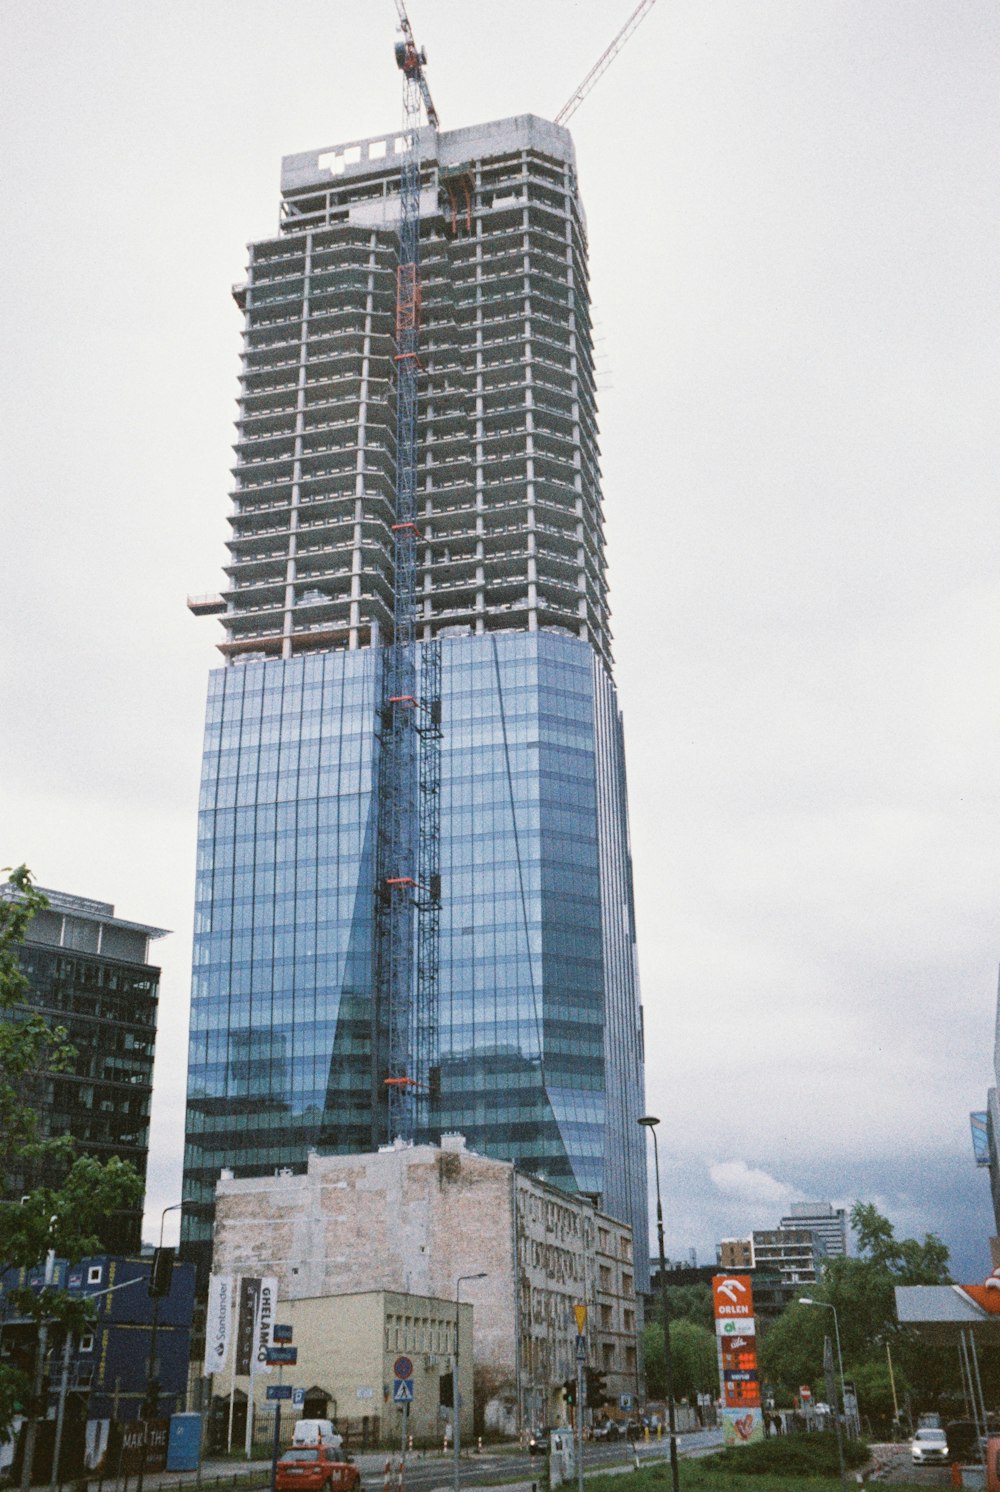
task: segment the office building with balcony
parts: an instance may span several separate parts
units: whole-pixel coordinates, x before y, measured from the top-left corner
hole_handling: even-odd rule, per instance
[[[847,1211],[844,1207],[836,1208],[830,1203],[821,1202],[790,1203],[789,1213],[779,1220],[779,1229],[796,1231],[809,1230],[820,1240],[826,1257],[844,1257],[848,1251],[848,1228]]]

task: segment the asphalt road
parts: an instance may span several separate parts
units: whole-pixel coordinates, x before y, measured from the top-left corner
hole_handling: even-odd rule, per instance
[[[481,1453],[462,1454],[461,1481],[463,1487],[508,1483],[529,1487],[543,1479],[546,1458],[508,1447],[502,1450],[487,1448]],[[634,1452],[642,1462],[669,1459],[668,1441],[639,1442],[635,1447],[621,1443],[609,1444],[591,1442],[584,1445],[584,1470],[620,1468],[623,1472],[634,1467]],[[404,1484],[406,1492],[431,1492],[435,1489],[451,1489],[454,1464],[451,1457],[417,1452],[407,1455]],[[382,1492],[386,1453],[355,1453],[353,1458],[361,1470],[365,1492]],[[678,1435],[678,1454],[682,1457],[703,1454],[722,1447],[721,1429]],[[228,1477],[252,1470],[260,1473],[267,1463],[238,1463],[210,1460],[202,1465],[202,1481],[208,1489],[217,1476]],[[183,1492],[190,1487],[194,1492],[197,1482],[196,1474],[160,1473],[145,1477],[145,1486],[151,1492],[158,1488],[166,1492]],[[397,1452],[393,1459],[392,1487],[395,1492]]]
[[[872,1445],[872,1452],[877,1461],[886,1465],[888,1469],[879,1479],[879,1484],[892,1485],[904,1485],[932,1488],[948,1488],[952,1486],[950,1469],[944,1466],[922,1467],[913,1465],[909,1442],[899,1445]]]
[[[501,1451],[488,1450],[462,1457],[461,1482],[463,1486],[480,1486],[508,1481],[528,1485],[542,1480],[546,1458],[508,1449]],[[666,1460],[669,1455],[668,1441],[639,1442],[635,1447],[621,1443],[610,1445],[590,1442],[584,1445],[584,1471],[619,1468],[624,1471],[634,1467],[633,1449],[641,1463],[652,1460]],[[424,1458],[420,1454],[408,1456],[405,1471],[406,1492],[430,1492],[434,1489],[451,1487],[453,1461],[440,1455]],[[680,1457],[702,1454],[722,1446],[721,1430],[708,1430],[678,1436],[678,1453]],[[379,1492],[383,1479],[385,1457],[365,1454],[354,1457],[362,1470],[366,1492]]]

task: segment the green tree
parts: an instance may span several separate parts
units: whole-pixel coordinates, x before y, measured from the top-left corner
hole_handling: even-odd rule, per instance
[[[63,1027],[53,1026],[26,1006],[29,984],[21,970],[19,952],[31,919],[47,902],[32,884],[29,872],[22,866],[10,872],[0,900],[0,1212],[0,1274],[13,1268],[32,1268],[50,1253],[73,1262],[99,1250],[98,1226],[109,1213],[136,1205],[142,1195],[142,1181],[130,1163],[114,1158],[104,1162],[78,1155],[69,1136],[45,1136],[41,1112],[43,1074],[69,1070],[76,1056]],[[41,1323],[55,1323],[65,1331],[79,1331],[89,1317],[86,1302],[52,1286],[38,1292],[20,1286],[5,1293],[17,1314]],[[31,1374],[0,1362],[0,1439],[6,1434],[18,1405],[27,1405],[33,1414]],[[24,1195],[22,1177],[33,1172],[56,1178],[52,1184],[38,1185]]]
[[[698,1392],[716,1393],[718,1389],[718,1366],[715,1334],[692,1320],[671,1320],[670,1333],[674,1399],[693,1399]],[[664,1399],[666,1390],[662,1325],[654,1321],[645,1326],[643,1336],[647,1391],[651,1398]]]
[[[658,1322],[650,1322],[645,1325],[643,1332],[643,1358],[645,1366],[647,1396],[656,1399],[663,1399],[665,1395],[665,1375],[662,1326]]]
[[[675,1397],[692,1401],[700,1391],[717,1394],[719,1386],[717,1340],[715,1333],[691,1320],[684,1319],[671,1322],[670,1333]]]
[[[850,1217],[857,1237],[857,1255],[828,1260],[820,1282],[802,1289],[814,1299],[836,1307],[846,1376],[857,1384],[862,1412],[870,1416],[892,1418],[886,1347],[891,1349],[899,1399],[909,1392],[925,1408],[934,1402],[954,1370],[948,1355],[929,1349],[897,1324],[894,1291],[898,1285],[949,1283],[947,1248],[934,1233],[921,1240],[897,1239],[891,1223],[873,1205],[857,1202]],[[792,1302],[762,1336],[761,1357],[763,1376],[777,1386],[786,1403],[801,1383],[822,1384],[823,1337],[834,1334],[830,1312]],[[865,1383],[869,1397],[861,1395]]]
[[[881,1358],[873,1356],[853,1365],[852,1372],[858,1401],[868,1418],[890,1425],[894,1417],[893,1383],[886,1352],[883,1348]],[[897,1395],[899,1386],[897,1381]]]
[[[851,1216],[852,1227],[856,1233],[859,1256],[892,1276],[896,1284],[913,1285],[951,1284],[948,1270],[949,1252],[946,1245],[934,1234],[927,1234],[921,1242],[913,1239],[896,1240],[891,1225],[872,1204],[855,1203]]]
[[[714,1333],[714,1324],[711,1287],[705,1282],[681,1286],[668,1286],[668,1303],[671,1322],[688,1320]]]

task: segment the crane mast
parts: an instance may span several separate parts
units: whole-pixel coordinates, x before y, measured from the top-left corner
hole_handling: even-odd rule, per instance
[[[438,1048],[438,982],[441,897],[440,842],[442,710],[441,699],[441,644],[428,627],[421,639],[416,586],[419,533],[417,515],[420,298],[421,108],[435,132],[440,122],[425,78],[426,54],[417,46],[403,0],[395,0],[401,36],[394,51],[403,80],[403,151],[401,155],[399,246],[396,291],[396,474],[393,537],[394,571],[392,636],[382,651],[374,914],[373,1087],[373,1143],[430,1134],[440,1076]],[[581,104],[656,1],[642,0],[555,119],[563,125]]]
[[[406,144],[401,158],[399,249],[396,292],[396,476],[393,533],[394,571],[392,640],[383,648],[375,908],[373,1072],[373,1140],[413,1139],[418,1127],[428,1127],[432,1070],[436,1052],[438,949],[441,894],[440,851],[441,644],[428,636],[417,653],[417,470],[420,283],[419,271],[421,105],[435,130],[439,120],[423,73],[426,57],[417,47],[402,0],[396,0],[403,40],[396,43],[396,61],[403,75],[403,133]]]

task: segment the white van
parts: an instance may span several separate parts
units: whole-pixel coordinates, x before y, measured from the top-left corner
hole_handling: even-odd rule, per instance
[[[322,1444],[339,1450],[343,1443],[342,1437],[337,1431],[332,1421],[317,1419],[299,1421],[293,1426],[292,1442],[293,1446]]]

